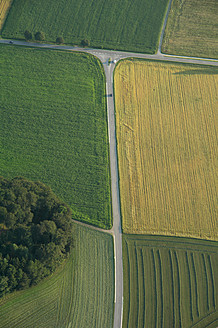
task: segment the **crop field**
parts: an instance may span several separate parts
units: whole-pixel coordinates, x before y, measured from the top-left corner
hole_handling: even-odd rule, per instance
[[[80,44],[82,39],[89,39],[91,47],[125,50],[143,52],[154,53],[157,49],[160,32],[167,6],[169,0],[157,0],[153,1],[147,0],[122,0],[122,3],[118,0],[111,1],[107,0],[97,0],[93,1],[85,0],[46,0],[14,0],[13,5],[2,33],[3,37],[23,39],[24,30],[28,30],[34,33],[40,30],[44,31],[47,42],[55,42],[57,37],[62,36],[66,43],[75,44]]]
[[[37,286],[24,291],[15,293],[2,300],[0,304],[0,328],[20,328],[35,327],[39,328],[50,327],[84,328],[91,327],[99,328],[106,327],[112,327],[113,322],[114,292],[113,241],[110,235],[80,226],[75,224],[75,247],[72,252],[71,257],[66,264],[55,274],[50,278],[44,281]]]
[[[153,328],[158,327],[167,328],[171,327],[180,328],[216,328],[218,325],[218,296],[217,292],[218,284],[218,243],[216,242],[176,237],[135,235],[123,235],[124,284],[124,299],[123,328],[141,327],[145,327]]]
[[[110,179],[109,166],[106,101],[105,94],[105,78],[101,64],[95,57],[84,54],[47,50],[24,48],[2,45],[0,49],[0,79],[1,85],[0,124],[0,175],[9,178],[17,176],[23,176],[31,180],[39,180],[51,187],[58,197],[70,205],[74,213],[74,218],[82,220],[108,229],[111,225]]]
[[[115,82],[116,126],[118,149],[122,220],[124,233],[134,233],[182,236],[216,240],[218,238],[216,225],[217,197],[216,189],[217,185],[217,151],[216,120],[218,73],[218,68],[169,63],[159,63],[140,60],[126,60],[118,64],[115,73]]]
[[[217,14],[217,0],[173,0],[170,12],[168,19],[164,37],[162,47],[162,52],[172,54],[200,57],[218,58],[218,37]]]
[[[7,14],[12,2],[12,0],[0,0],[0,31],[2,27],[5,20]]]

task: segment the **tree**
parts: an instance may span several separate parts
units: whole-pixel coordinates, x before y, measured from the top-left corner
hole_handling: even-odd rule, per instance
[[[45,36],[44,32],[40,31],[39,31],[35,33],[35,40],[40,41],[44,41],[45,40]]]
[[[0,297],[4,295],[9,290],[8,285],[8,281],[9,279],[5,276],[0,276]]]
[[[64,38],[62,37],[57,37],[56,39],[56,43],[59,44],[63,44],[64,42]]]
[[[24,33],[24,38],[25,36],[26,41],[32,40],[32,33],[28,30],[27,29]]]
[[[90,45],[90,41],[88,39],[84,39],[81,41],[81,45],[84,47],[85,47]]]
[[[9,180],[0,177],[0,297],[9,292],[27,287],[37,283],[45,277],[49,275],[67,258],[70,251],[73,246],[73,240],[72,236],[73,232],[72,213],[70,208],[56,197],[50,188],[39,182],[32,182],[22,178],[16,178]]]
[[[5,223],[5,221],[7,213],[7,209],[4,207],[0,206],[0,223]]]

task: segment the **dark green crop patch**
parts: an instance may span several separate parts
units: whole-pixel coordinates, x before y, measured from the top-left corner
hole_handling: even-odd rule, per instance
[[[17,176],[23,176],[32,180],[39,180],[50,186],[55,193],[72,208],[74,216],[80,219],[104,228],[111,228],[111,208],[109,163],[107,125],[107,117],[105,97],[105,79],[102,66],[97,59],[89,55],[56,51],[0,46],[0,71],[1,91],[0,114],[0,175],[9,178]]]
[[[218,323],[217,298],[216,292],[218,283],[217,275],[218,253],[217,242],[197,239],[148,235],[123,235],[124,286],[124,299],[123,328],[142,327],[147,327],[151,328],[158,327],[166,328],[171,327],[186,328],[190,327],[203,328],[207,327],[216,328]]]
[[[168,0],[121,0],[116,0],[112,1],[106,0],[97,0],[93,1],[85,0],[19,0],[14,0],[12,7],[2,32],[3,37],[23,39],[25,30],[30,31],[33,35],[39,31],[45,32],[45,40],[48,42],[56,42],[57,37],[62,36],[67,44],[80,44],[87,40],[86,44],[92,47],[142,52],[153,53],[157,50],[160,33],[168,2]]]

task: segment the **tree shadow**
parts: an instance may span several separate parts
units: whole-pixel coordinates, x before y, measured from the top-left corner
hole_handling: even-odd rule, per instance
[[[177,75],[194,75],[198,74],[199,75],[203,74],[210,75],[216,75],[218,74],[218,70],[217,67],[206,67],[208,68],[191,69],[186,70],[174,73],[172,74]]]

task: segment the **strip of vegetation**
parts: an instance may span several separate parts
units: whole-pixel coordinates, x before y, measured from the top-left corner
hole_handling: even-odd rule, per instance
[[[51,277],[47,278],[36,286],[32,287],[27,290],[16,292],[0,300],[0,328],[20,328],[35,327],[39,328],[50,327],[54,327],[85,328],[90,327],[101,328],[103,327],[112,328],[113,324],[114,290],[113,242],[112,236],[74,224],[73,225],[74,247],[69,258],[64,266],[60,267],[56,273]]]
[[[218,58],[218,48],[217,37],[218,33],[217,20],[217,3],[213,0],[173,0],[172,3],[170,13],[168,19],[165,33],[162,46],[162,52],[164,53],[200,57]]]
[[[218,278],[217,274],[218,266],[218,243],[216,242],[185,238],[141,235],[123,235],[124,290],[124,303],[123,328],[142,327],[147,327],[151,328],[160,327],[164,328],[173,327],[183,328],[192,327],[204,328],[207,327],[216,328],[218,323],[218,308],[217,310],[218,299],[216,291],[218,287]]]
[[[1,125],[0,130],[0,175],[9,178],[16,176],[23,176],[32,180],[39,180],[50,186],[57,196],[73,208],[73,215],[83,221],[105,228],[111,228],[111,208],[109,162],[106,103],[105,94],[105,76],[99,60],[90,55],[57,51],[4,46],[0,46],[1,95],[0,114]]]
[[[168,2],[168,0],[158,0],[154,1],[146,0],[138,0],[134,1],[130,0],[116,0],[112,1],[106,0],[98,0],[90,2],[89,0],[46,0],[15,0],[2,32],[3,37],[23,39],[25,30],[29,30],[33,35],[38,31],[44,31],[47,42],[55,42],[57,37],[62,36],[67,44],[88,45],[92,47],[114,49],[153,53],[157,50],[160,32]]]
[[[217,77],[218,67],[200,66],[139,60],[126,60],[119,63],[115,72],[115,80],[116,126],[118,150],[122,219],[124,233],[133,233],[169,235],[218,240],[218,236],[216,227],[217,219],[216,162],[218,149],[217,144],[216,109]]]
[[[59,200],[48,187],[39,182],[31,182],[22,178],[16,178],[9,180],[0,177],[0,297],[15,290],[23,289],[36,284],[56,270],[57,266],[61,264],[68,256],[73,244],[73,238],[72,213],[68,206]]]

